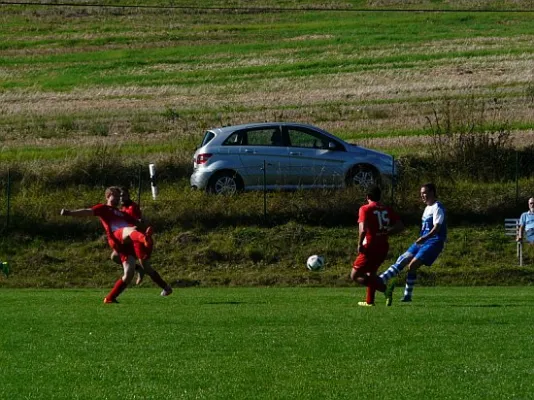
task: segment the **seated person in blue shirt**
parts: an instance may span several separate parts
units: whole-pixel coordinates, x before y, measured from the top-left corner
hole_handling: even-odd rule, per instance
[[[523,213],[520,218],[519,222],[519,226],[517,238],[517,241],[521,241],[526,240],[527,243],[534,245],[534,197],[531,197],[528,201],[529,211]]]

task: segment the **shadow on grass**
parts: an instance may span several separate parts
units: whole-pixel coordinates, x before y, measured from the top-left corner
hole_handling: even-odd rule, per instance
[[[466,308],[514,308],[531,307],[531,305],[527,304],[516,304],[507,303],[503,304],[459,304],[447,305],[447,307]]]
[[[201,282],[198,280],[181,279],[177,279],[172,283],[172,287],[177,288],[181,288],[196,287],[201,285]]]

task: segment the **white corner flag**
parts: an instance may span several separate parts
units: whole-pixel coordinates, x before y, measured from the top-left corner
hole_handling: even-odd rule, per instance
[[[158,189],[156,183],[156,171],[155,164],[151,163],[150,165],[149,163],[149,168],[150,178],[151,188],[153,200],[156,200],[158,193]]]

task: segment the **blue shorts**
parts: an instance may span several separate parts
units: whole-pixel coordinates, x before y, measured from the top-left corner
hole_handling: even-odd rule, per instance
[[[416,259],[420,260],[423,264],[427,266],[431,266],[435,261],[439,255],[442,251],[444,246],[444,242],[440,241],[431,241],[420,244],[413,243],[407,251],[413,255]]]

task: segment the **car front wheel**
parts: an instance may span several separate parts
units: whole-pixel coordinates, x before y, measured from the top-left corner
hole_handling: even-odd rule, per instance
[[[235,194],[243,188],[240,181],[236,174],[231,172],[222,172],[212,177],[209,184],[207,189],[209,193],[224,195],[231,195]]]

